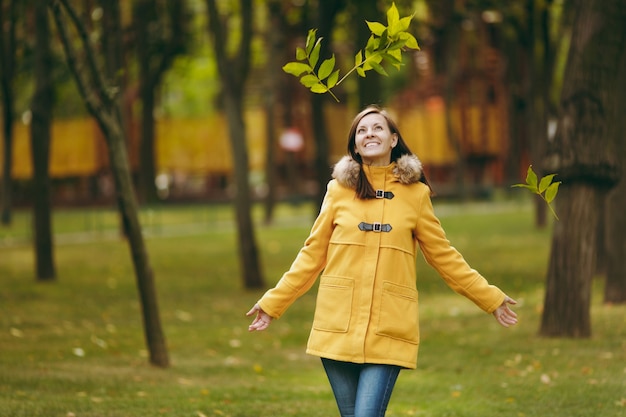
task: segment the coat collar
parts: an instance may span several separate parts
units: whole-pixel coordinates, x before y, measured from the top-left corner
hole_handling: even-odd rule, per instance
[[[422,165],[420,160],[414,155],[407,154],[398,158],[396,162],[391,164],[393,172],[399,182],[406,185],[415,183],[419,181],[422,175]],[[360,164],[348,155],[346,155],[336,164],[333,170],[332,177],[337,180],[340,184],[349,188],[356,189],[359,172],[361,168]]]

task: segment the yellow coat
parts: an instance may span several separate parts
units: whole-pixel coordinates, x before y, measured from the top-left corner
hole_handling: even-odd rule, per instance
[[[311,288],[321,273],[313,324],[306,353],[330,359],[360,363],[390,364],[412,369],[416,367],[419,342],[418,293],[416,286],[416,259],[418,245],[427,261],[454,291],[467,297],[486,312],[491,313],[504,301],[505,294],[469,266],[460,253],[451,246],[433,210],[428,186],[418,181],[421,174],[421,164],[415,156],[406,155],[386,167],[363,167],[374,189],[386,192],[388,197],[364,200],[356,198],[354,187],[359,166],[347,155],[336,165],[319,214],[305,243],[290,268],[273,289],[268,290],[259,301],[260,308],[272,317],[279,318],[294,301]],[[379,222],[381,231],[361,230],[378,227]]]

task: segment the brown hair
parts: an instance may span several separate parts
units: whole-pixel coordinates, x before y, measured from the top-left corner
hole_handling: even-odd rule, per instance
[[[360,121],[366,116],[370,114],[379,114],[383,116],[392,134],[396,134],[398,139],[396,146],[392,148],[391,155],[391,162],[396,162],[402,155],[412,155],[412,152],[402,137],[396,124],[385,110],[375,105],[369,105],[354,117],[349,133],[347,148],[348,152],[354,161],[358,162],[360,166],[359,174],[357,179],[356,190],[357,197],[361,199],[366,199],[375,198],[376,194],[365,173],[362,167],[363,163],[361,156],[356,151],[356,144],[355,140],[356,134],[356,130]],[[420,181],[431,188],[422,171]]]

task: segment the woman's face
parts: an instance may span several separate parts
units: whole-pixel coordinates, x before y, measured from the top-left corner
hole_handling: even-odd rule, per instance
[[[363,164],[374,166],[386,166],[390,164],[392,148],[397,144],[398,138],[397,134],[391,132],[385,117],[377,113],[370,113],[362,118],[357,125],[355,133],[355,150],[361,157]]]

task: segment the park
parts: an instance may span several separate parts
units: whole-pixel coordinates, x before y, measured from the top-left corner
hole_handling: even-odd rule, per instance
[[[358,247],[379,240],[373,264],[384,263],[382,252],[415,256],[405,263],[409,284],[390,275],[375,280],[415,307],[419,321],[417,369],[402,369],[384,415],[435,417],[620,417],[626,414],[626,229],[625,219],[626,119],[626,5],[619,0],[514,1],[498,5],[483,0],[334,0],[136,0],[130,1],[0,0],[0,122],[0,417],[204,417],[337,416],[339,401],[318,356],[306,354],[323,300],[324,274],[297,278],[312,285],[277,319],[259,307],[271,288],[292,284],[301,253],[329,229],[319,271],[334,268],[330,245]],[[441,256],[459,251],[465,278],[503,296],[493,307],[448,273]],[[403,215],[358,224],[359,235],[342,242],[346,217],[371,215],[363,208],[404,207]],[[353,116],[371,104],[388,121],[363,137]],[[342,183],[335,169],[343,156],[359,168],[358,186]],[[386,169],[395,192],[371,187],[374,169]],[[419,166],[411,182],[403,182],[399,160],[411,156]],[[272,327],[251,332],[251,306]],[[518,318],[504,327],[501,314],[511,308]],[[394,155],[397,144],[415,155]],[[435,251],[426,235],[445,247]],[[409,232],[397,240],[403,223]],[[353,278],[336,275],[339,284]]]

